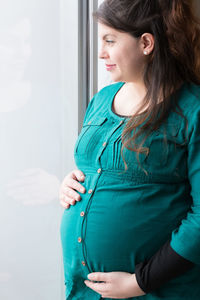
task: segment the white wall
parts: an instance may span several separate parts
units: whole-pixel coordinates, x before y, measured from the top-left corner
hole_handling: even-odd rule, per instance
[[[5,300],[59,300],[64,299],[64,283],[59,230],[61,215],[63,210],[59,204],[58,193],[59,187],[64,175],[74,168],[73,149],[78,130],[77,110],[78,80],[78,57],[77,53],[78,39],[77,1],[39,0],[8,0],[1,2],[0,19],[0,299]]]

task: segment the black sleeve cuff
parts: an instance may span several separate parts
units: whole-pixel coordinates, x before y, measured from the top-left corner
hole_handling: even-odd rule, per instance
[[[140,263],[135,266],[135,274],[138,284],[142,290],[146,293],[152,292],[171,279],[176,277],[184,273],[193,267],[194,263],[186,259],[181,256],[171,248],[170,244],[170,240],[168,240],[150,259]]]

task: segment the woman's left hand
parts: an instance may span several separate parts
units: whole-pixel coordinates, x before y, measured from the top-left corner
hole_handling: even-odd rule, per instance
[[[140,288],[138,284],[136,279],[135,274],[133,274],[125,272],[96,272],[88,274],[88,279],[90,279],[91,280],[86,280],[84,281],[87,286],[92,289],[96,292],[100,294],[101,294],[102,298],[109,298],[120,299],[145,295],[144,291]],[[104,281],[101,283],[96,283],[91,281]]]

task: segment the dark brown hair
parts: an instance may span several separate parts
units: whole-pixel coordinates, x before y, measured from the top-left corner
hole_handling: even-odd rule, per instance
[[[125,147],[138,153],[137,158],[140,152],[144,152],[148,153],[149,149],[142,146],[150,133],[158,128],[166,118],[172,108],[188,122],[177,103],[176,94],[184,83],[192,83],[200,85],[200,22],[194,12],[194,4],[192,0],[105,0],[93,14],[93,17],[99,22],[117,30],[131,34],[135,38],[140,38],[143,33],[151,33],[154,37],[154,49],[150,55],[144,71],[143,77],[147,92],[139,109],[137,110],[136,115],[148,105],[148,110],[137,118],[134,115],[127,123],[122,134],[122,150]],[[136,139],[144,132],[144,137],[140,143],[136,146]],[[159,103],[160,95],[165,100]],[[132,149],[129,145],[131,141],[134,142]],[[134,132],[133,136],[126,139],[131,133]],[[126,170],[128,164],[124,161]],[[137,132],[135,128],[140,128]]]

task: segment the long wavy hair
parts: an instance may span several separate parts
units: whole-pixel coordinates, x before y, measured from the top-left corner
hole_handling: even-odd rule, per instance
[[[175,111],[185,119],[187,124],[187,120],[178,105],[177,92],[184,83],[192,83],[200,85],[200,20],[195,14],[195,6],[193,0],[104,0],[96,12],[93,12],[94,19],[103,24],[120,31],[128,33],[135,38],[140,38],[143,33],[151,33],[154,38],[154,48],[152,52],[148,57],[148,60],[144,70],[143,77],[147,92],[141,103],[141,105],[135,114],[130,118],[122,132],[122,147],[121,152],[123,160],[125,164],[125,170],[127,170],[127,165],[123,157],[123,151],[124,147],[130,150],[137,152],[137,157],[139,164],[139,153],[144,152],[148,155],[149,149],[146,147],[142,147],[145,141],[151,132],[159,128],[167,117],[171,109]],[[149,108],[137,118],[135,116],[147,106]],[[144,137],[137,146],[136,140],[140,136]],[[160,94],[163,100],[159,104]],[[132,142],[133,147],[129,146]]]

